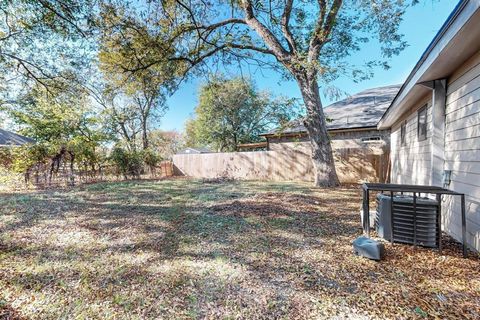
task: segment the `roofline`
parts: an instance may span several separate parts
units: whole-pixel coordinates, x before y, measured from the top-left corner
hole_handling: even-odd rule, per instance
[[[369,126],[345,128],[341,128],[329,129],[327,127],[327,132],[337,132],[335,133],[354,131],[354,132],[361,131],[367,131],[374,130],[381,131],[383,130],[378,130],[376,125],[372,125],[374,126]],[[260,134],[259,136],[269,137],[286,136],[293,136],[305,134],[309,134],[308,133],[307,131],[299,131],[297,132],[289,132],[281,133],[283,132],[275,133],[268,133]]]
[[[373,125],[371,126],[352,127],[348,128],[341,128],[327,129],[328,132],[340,132],[357,131],[369,131],[373,129],[376,130],[378,130],[376,125]]]
[[[252,148],[267,147],[268,145],[267,141],[261,141],[263,142],[250,143],[238,144],[237,147],[240,148]]]
[[[26,143],[16,144],[18,143],[10,144],[0,144],[0,147],[20,147],[26,145],[30,145],[28,144],[32,145],[36,143],[32,142],[24,142]]]
[[[391,89],[399,90],[402,84],[390,84],[387,85],[365,89],[350,96],[332,103],[327,106],[323,108],[324,112],[330,112],[325,110],[330,108],[335,109],[339,109],[335,105],[350,99],[353,97],[363,95],[367,92],[383,89]],[[342,123],[339,128],[329,128],[327,123],[327,131],[337,132],[348,131],[352,131],[377,129],[378,120],[377,123],[365,126],[349,127],[343,127],[347,124]],[[286,136],[287,135],[299,135],[308,133],[306,130],[301,131],[287,132],[282,132],[282,129],[276,128],[277,132],[273,133],[267,132],[258,135],[264,137],[268,137],[280,135]],[[382,93],[378,96],[381,97],[387,95],[387,93]],[[384,107],[387,103],[379,103]],[[388,97],[389,99],[392,95],[388,93]],[[374,107],[375,107],[380,104],[375,104]],[[300,118],[294,121],[302,120]],[[370,96],[376,97],[374,94]],[[328,113],[326,116],[328,117]],[[296,125],[292,127],[296,127]]]
[[[389,106],[380,119],[378,126],[380,126],[382,122],[396,102],[398,98],[403,92],[405,88],[409,83],[413,77],[426,60],[434,48],[438,43],[445,33],[468,3],[471,0],[460,0],[457,4],[435,36],[429,44],[426,49],[423,53],[411,72],[392,101]]]

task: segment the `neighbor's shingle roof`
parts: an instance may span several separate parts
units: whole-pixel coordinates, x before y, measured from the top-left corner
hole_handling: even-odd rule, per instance
[[[33,139],[23,136],[17,134],[12,132],[1,129],[0,130],[0,146],[17,146],[22,145],[28,143],[33,143],[34,141]]]
[[[324,108],[325,115],[330,121],[327,122],[327,130],[360,128],[369,127],[375,127],[382,116],[400,89],[401,85],[392,85],[388,86],[375,88],[365,90],[349,97],[334,103]],[[265,134],[294,133],[307,132],[301,120],[291,122],[282,130],[275,129]]]

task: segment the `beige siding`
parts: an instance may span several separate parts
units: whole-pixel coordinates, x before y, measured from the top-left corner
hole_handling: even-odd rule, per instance
[[[388,174],[390,130],[349,130],[347,131],[330,131],[331,142],[336,162],[336,170],[342,183],[356,183],[364,181],[377,182],[385,182]],[[307,135],[298,136],[268,137],[269,150],[273,151],[288,152],[300,152],[306,154],[311,155],[311,146]],[[381,141],[374,141],[366,142],[361,139],[379,137]]]
[[[299,137],[278,137],[268,139],[268,146],[269,150],[274,151],[283,151],[292,150],[305,153],[311,155],[311,148],[308,136],[301,136]]]
[[[390,139],[390,131],[386,130],[381,131],[375,130],[357,130],[359,131],[330,132],[331,142],[333,151],[342,152],[342,149],[354,149],[363,150],[368,153],[379,155],[385,154],[385,152],[388,148]],[[292,137],[271,137],[268,139],[269,143],[269,150],[278,151],[293,150],[306,153],[311,155],[311,148],[308,136]],[[373,137],[380,137],[382,141],[376,142],[365,142],[361,140],[364,138],[371,138]]]
[[[391,140],[391,154],[392,168],[391,181],[394,183],[427,185],[430,183],[431,175],[431,168],[432,120],[432,115],[431,94],[416,104],[407,115],[399,121],[392,127]],[[423,105],[427,104],[427,139],[419,142],[417,132],[417,112]],[[401,125],[405,120],[407,121],[406,130],[406,141],[405,146],[401,144],[400,134],[401,130]]]
[[[480,251],[480,51],[463,65],[450,79],[448,83],[445,122],[445,170],[452,170],[451,182],[449,188],[466,194],[467,224],[467,239],[470,245]],[[460,200],[452,197],[447,199],[444,203],[445,229],[457,239],[461,239]]]

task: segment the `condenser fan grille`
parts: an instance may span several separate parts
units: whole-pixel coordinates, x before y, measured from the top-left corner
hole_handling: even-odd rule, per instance
[[[375,227],[379,236],[389,240],[391,239],[391,230],[393,225],[393,238],[394,242],[413,244],[429,247],[438,247],[439,235],[438,216],[439,210],[437,201],[426,198],[416,198],[416,205],[412,196],[393,196],[393,215],[391,212],[391,197],[380,193],[377,197],[377,208],[375,220]]]

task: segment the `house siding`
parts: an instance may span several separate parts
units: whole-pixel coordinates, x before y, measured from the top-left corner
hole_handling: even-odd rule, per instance
[[[429,185],[431,180],[432,160],[431,154],[432,150],[432,111],[431,94],[422,99],[402,118],[393,125],[391,135],[391,161],[392,165],[391,176],[391,183]],[[427,135],[425,140],[419,141],[417,131],[417,111],[426,104],[427,106]],[[401,144],[401,125],[406,120],[406,140],[404,145]]]
[[[334,153],[336,168],[339,178],[342,183],[357,183],[362,181],[383,182],[387,180],[390,136],[390,130],[373,130],[353,130],[337,132],[329,132],[331,139],[332,148]],[[304,135],[300,135],[296,137],[287,136],[273,137],[268,138],[269,151],[284,152],[299,152],[311,156],[311,145],[308,136]],[[377,142],[363,142],[362,138],[380,137],[382,139]]]
[[[391,179],[392,183],[429,185],[433,183],[432,175],[441,176],[444,170],[451,170],[451,182],[445,187],[466,195],[467,242],[470,247],[480,252],[480,52],[478,52],[448,78],[446,95],[443,138],[443,165],[438,168],[432,168],[432,136],[433,132],[432,95],[429,94],[421,99],[400,119],[392,126],[391,141],[391,158],[392,164]],[[443,229],[457,240],[461,241],[461,218],[460,197],[444,196],[442,204],[442,221]],[[427,112],[427,139],[423,141],[418,141],[417,126],[417,110],[428,103]],[[401,124],[407,120],[406,139],[406,144],[401,146],[400,135]]]
[[[305,153],[311,156],[311,147],[308,136],[304,135],[296,137],[288,137],[284,136],[276,137],[268,137],[268,149],[272,151],[282,151],[293,150]]]
[[[390,141],[390,130],[359,130],[357,131],[329,132],[331,139],[332,148],[334,151],[344,149],[361,149],[368,150],[375,154],[384,154],[388,148]],[[303,135],[298,137],[290,137],[286,136],[280,137],[269,137],[268,140],[269,150],[275,151],[288,150],[296,150],[311,154],[311,146],[308,136]],[[381,139],[378,143],[376,142],[367,143],[362,141],[363,138],[380,137]]]
[[[445,161],[444,166],[445,170],[451,170],[451,181],[447,188],[466,194],[467,240],[470,246],[474,247],[477,251],[480,250],[480,52],[478,52],[461,67],[450,77],[447,88],[447,93],[445,117]],[[444,222],[445,230],[457,239],[461,239],[460,199],[449,197],[443,202]]]

